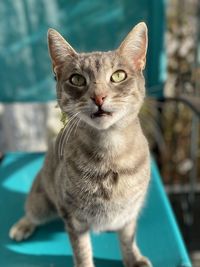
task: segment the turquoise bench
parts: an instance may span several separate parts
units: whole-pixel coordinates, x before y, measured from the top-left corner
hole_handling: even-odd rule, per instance
[[[8,153],[4,158],[1,164],[0,173],[0,209],[1,213],[0,226],[1,231],[0,240],[0,266],[5,267],[66,267],[72,267],[72,252],[68,237],[64,230],[64,226],[61,220],[56,221],[42,227],[28,240],[21,243],[17,243],[9,239],[8,232],[10,227],[23,213],[23,207],[26,196],[35,175],[42,164],[44,157],[44,153]],[[158,170],[154,161],[152,161],[152,178],[147,200],[140,218],[137,233],[137,239],[142,252],[151,259],[154,267],[192,267],[184,245],[170,206],[162,185]],[[97,267],[122,267],[121,258],[117,236],[114,232],[92,235],[95,261]]]
[[[50,62],[47,51],[46,34],[48,28],[52,27],[60,31],[78,51],[107,50],[116,48],[131,28],[140,21],[145,21],[149,29],[149,45],[147,62],[146,75],[148,94],[158,98],[162,97],[163,93],[162,86],[165,81],[166,59],[163,43],[165,24],[165,0],[126,0],[122,1],[116,0],[95,1],[85,0],[78,1],[68,0],[43,1],[37,0],[31,2],[27,0],[21,1],[12,1],[2,0],[1,5],[1,14],[0,39],[1,43],[0,56],[0,102],[6,103],[19,102],[44,102],[55,99],[55,83],[52,76]],[[6,153],[0,164],[0,267],[72,267],[72,253],[67,235],[66,235],[61,221],[56,221],[41,228],[28,240],[19,244],[12,241],[8,238],[8,231],[10,227],[23,213],[23,206],[25,198],[34,177],[43,162],[44,154],[38,153]],[[147,200],[139,221],[137,239],[143,253],[151,259],[154,267],[192,267],[172,211],[162,185],[155,161],[152,161],[152,180]],[[105,233],[97,236],[93,235],[94,251],[95,262],[97,267],[118,267],[122,266],[118,243],[115,233]]]

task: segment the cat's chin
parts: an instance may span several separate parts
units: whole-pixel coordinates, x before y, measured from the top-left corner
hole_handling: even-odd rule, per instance
[[[96,129],[101,130],[105,130],[111,127],[115,122],[115,121],[112,115],[104,115],[106,116],[95,117],[91,116],[93,117],[85,117],[82,119],[86,122],[85,123]]]
[[[103,118],[98,118],[94,119],[88,120],[88,124],[93,127],[99,130],[105,130],[110,128],[113,124],[113,123],[111,119]]]
[[[112,128],[116,126],[122,128],[127,126],[125,125],[129,122],[130,118],[132,122],[133,119],[133,117],[132,115],[129,119],[129,115],[126,119],[126,115],[124,118],[124,113],[112,113],[111,115],[107,115],[98,117],[95,117],[83,116],[82,119],[85,123],[89,125],[89,126],[98,130],[106,130],[110,128]]]

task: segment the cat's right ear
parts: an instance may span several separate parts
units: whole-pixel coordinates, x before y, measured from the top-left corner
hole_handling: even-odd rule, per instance
[[[136,25],[128,35],[122,43],[118,49],[119,54],[123,56],[128,60],[130,61],[132,65],[135,70],[140,71],[144,69],[145,68],[146,60],[147,45],[148,45],[147,27],[145,23],[141,22]]]
[[[51,28],[48,31],[48,44],[49,52],[52,62],[54,74],[58,74],[59,70],[62,66],[65,61],[66,63],[66,61],[69,56],[72,57],[76,55],[77,55],[76,51],[72,48],[66,40],[55,30]]]

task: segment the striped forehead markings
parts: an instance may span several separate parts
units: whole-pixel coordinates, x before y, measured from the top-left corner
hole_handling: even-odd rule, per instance
[[[80,65],[82,70],[86,69],[85,70],[95,76],[101,71],[102,73],[102,71],[106,73],[108,70],[113,69],[114,62],[116,58],[108,55],[100,54],[100,53],[98,54],[91,54],[88,56],[83,55],[80,59]]]

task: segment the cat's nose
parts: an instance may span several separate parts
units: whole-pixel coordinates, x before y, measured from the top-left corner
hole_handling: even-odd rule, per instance
[[[107,96],[108,95],[103,94],[101,95],[95,95],[91,97],[91,98],[96,105],[98,106],[102,106],[104,101]]]

